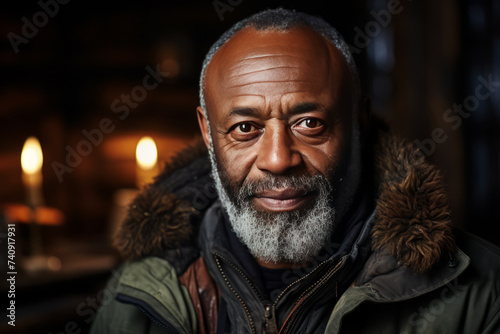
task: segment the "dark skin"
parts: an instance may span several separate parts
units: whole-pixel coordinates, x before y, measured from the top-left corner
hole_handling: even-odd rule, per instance
[[[244,182],[260,180],[266,175],[322,175],[331,178],[349,145],[352,128],[352,88],[351,77],[345,60],[338,50],[321,36],[308,27],[297,27],[285,32],[273,31],[258,31],[253,28],[246,28],[239,32],[215,54],[207,70],[205,85],[205,100],[210,121],[213,143],[218,162],[232,182],[240,185]],[[299,193],[293,189],[273,189],[256,194],[251,201],[256,210],[283,211],[299,209],[314,200],[314,194]],[[198,106],[197,112],[200,127],[206,146],[210,145],[210,136],[204,110]],[[287,268],[298,265],[287,263],[268,263],[257,259],[258,263],[269,268]]]

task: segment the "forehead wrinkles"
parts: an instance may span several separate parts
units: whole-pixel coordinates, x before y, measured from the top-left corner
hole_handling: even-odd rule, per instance
[[[295,54],[285,54],[281,52],[276,54],[254,55],[235,60],[234,64],[230,66],[225,70],[220,71],[219,74],[222,79],[222,87],[226,92],[236,95],[272,95],[289,93],[301,91],[305,89],[312,90],[318,90],[325,86],[329,79],[330,67],[327,57],[312,57],[302,50]]]
[[[338,73],[331,73],[338,70],[338,60],[332,64],[332,46],[321,36],[312,30],[304,29],[295,29],[285,32],[268,31],[262,32],[251,29],[246,29],[238,33],[217,52],[208,67],[207,71],[205,91],[207,99],[215,102],[230,99],[235,96],[252,95],[268,96],[278,94],[283,94],[306,90],[313,91],[324,88],[330,84],[332,79],[337,82]]]
[[[313,66],[313,64],[302,57],[291,55],[267,55],[249,59],[246,58],[239,61],[227,71],[220,74],[225,77],[223,81],[225,89],[238,88],[243,88],[257,84],[276,83],[298,83],[302,82],[319,83],[322,81],[320,75],[328,72],[328,68],[327,64],[322,64],[322,71],[318,71],[318,67]]]

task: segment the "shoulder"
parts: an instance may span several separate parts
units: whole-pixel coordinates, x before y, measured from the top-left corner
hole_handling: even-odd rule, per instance
[[[455,228],[454,232],[457,245],[466,255],[469,259],[469,264],[466,268],[454,283],[452,290],[463,296],[459,300],[465,304],[469,310],[474,310],[474,312],[469,312],[466,318],[472,322],[481,314],[484,326],[484,332],[498,331],[500,327],[500,278],[500,248],[485,240],[477,236]]]
[[[115,291],[118,294],[126,295],[149,302],[147,299],[152,296],[157,299],[160,291],[163,299],[158,301],[164,304],[164,300],[172,299],[171,301],[183,300],[186,292],[179,281],[179,275],[176,267],[167,260],[159,257],[151,256],[134,261],[129,261],[124,263],[119,278],[113,277],[110,281],[111,284],[115,278],[117,279]]]
[[[465,273],[478,280],[490,280],[495,283],[497,289],[500,293],[500,280],[497,279],[500,275],[500,247],[497,246],[477,236],[460,229],[455,228],[454,233],[457,246],[469,257],[470,261],[469,265]]]
[[[196,326],[194,322],[195,312],[187,289],[182,285],[176,272],[176,268],[166,260],[162,258],[152,256],[133,261],[128,261],[112,274],[105,289],[107,297],[102,304],[92,325],[92,333],[155,333],[165,326],[183,330],[179,332],[188,333]],[[152,326],[151,323],[158,324],[163,324],[163,326]]]
[[[150,268],[155,261],[144,259],[144,261],[139,261],[131,263],[126,262],[112,272],[103,293],[106,297],[100,300],[101,305],[92,322],[90,334],[113,333],[118,333],[122,334],[136,332],[147,333],[150,326],[148,318],[145,315],[139,308],[132,304],[124,303],[117,300],[117,297],[125,287],[127,290],[127,283],[134,279],[134,275],[144,269]],[[139,286],[143,280],[139,278],[136,282],[132,283]]]

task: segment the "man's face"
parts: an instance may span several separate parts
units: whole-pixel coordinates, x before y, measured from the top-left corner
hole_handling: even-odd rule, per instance
[[[322,37],[308,28],[294,28],[287,32],[269,31],[259,31],[249,28],[239,32],[216,53],[207,70],[205,97],[211,128],[211,137],[202,109],[198,108],[201,131],[208,146],[212,141],[218,175],[228,201],[232,202],[235,211],[253,211],[255,221],[252,230],[258,227],[271,228],[280,218],[283,224],[274,243],[284,243],[283,239],[290,238],[287,226],[301,224],[320,202],[329,207],[330,194],[343,175],[350,157],[353,108],[349,70],[339,51]],[[287,259],[269,256],[268,260],[278,261]],[[322,219],[333,220],[332,213]],[[325,208],[316,209],[324,215]]]

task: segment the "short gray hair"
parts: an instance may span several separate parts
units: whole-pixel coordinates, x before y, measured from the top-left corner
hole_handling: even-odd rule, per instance
[[[347,62],[352,79],[353,85],[353,100],[356,106],[358,104],[361,94],[358,72],[354,60],[347,44],[337,30],[321,18],[316,17],[303,13],[281,8],[276,9],[269,9],[253,15],[237,23],[228,30],[212,45],[204,59],[200,76],[199,89],[200,105],[205,112],[208,121],[208,113],[206,107],[204,94],[206,70],[216,52],[239,31],[248,27],[252,27],[258,30],[266,30],[287,31],[298,26],[308,26],[332,43],[341,53]]]

